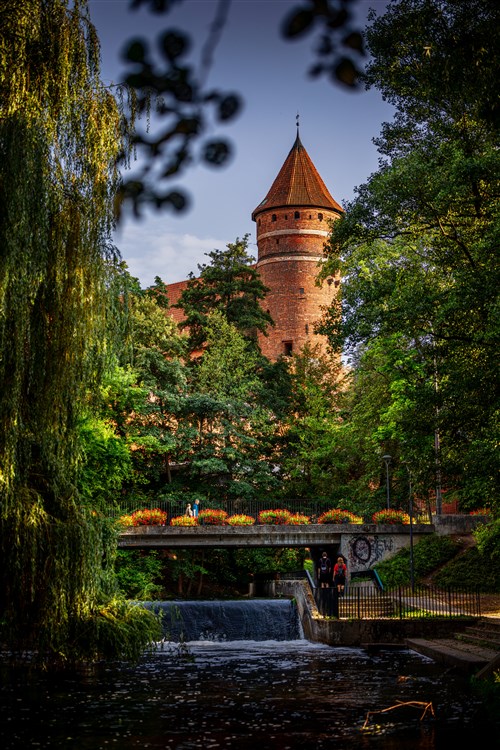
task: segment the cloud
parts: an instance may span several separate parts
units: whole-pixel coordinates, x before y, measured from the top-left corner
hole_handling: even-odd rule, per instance
[[[198,274],[198,265],[207,263],[208,259],[205,254],[215,249],[224,249],[228,241],[209,237],[198,237],[189,233],[178,233],[161,231],[161,227],[157,226],[157,222],[148,220],[138,224],[131,223],[117,231],[114,240],[132,276],[139,278],[142,287],[144,288],[154,283],[154,279],[157,275],[166,283],[172,283],[186,279],[190,272]]]

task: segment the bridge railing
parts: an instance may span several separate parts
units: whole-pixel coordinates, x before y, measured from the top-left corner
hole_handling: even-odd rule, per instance
[[[341,619],[360,619],[393,618],[405,619],[427,617],[449,618],[465,616],[480,617],[481,613],[480,596],[478,590],[440,589],[433,587],[419,587],[401,586],[391,590],[381,591],[376,589],[348,588],[343,596],[338,596],[334,588],[323,589],[316,587],[313,590],[316,605],[320,614],[326,617],[337,617]]]
[[[310,517],[312,523],[326,510],[336,507],[332,501],[309,499],[297,499],[277,500],[272,498],[267,500],[256,500],[236,499],[217,504],[200,504],[200,510],[215,507],[225,510],[229,516],[237,514],[245,514],[257,519],[260,512],[264,510],[277,509],[285,509],[293,513],[302,514]],[[117,518],[123,515],[128,515],[137,510],[158,508],[167,513],[167,524],[174,517],[184,515],[187,501],[175,499],[159,499],[158,501],[146,503],[140,503],[132,501],[117,503],[112,506],[107,506],[105,512],[111,518]],[[371,518],[367,518],[365,522],[371,522]]]

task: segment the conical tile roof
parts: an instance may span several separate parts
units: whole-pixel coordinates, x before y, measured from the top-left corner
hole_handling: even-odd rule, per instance
[[[303,145],[297,132],[296,140],[285,161],[279,173],[263,201],[257,207],[252,214],[254,221],[258,214],[265,210],[282,207],[291,206],[295,207],[306,206],[328,209],[338,212],[343,212],[341,206],[333,199]]]

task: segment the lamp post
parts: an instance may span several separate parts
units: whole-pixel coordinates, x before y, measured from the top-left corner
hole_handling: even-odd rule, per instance
[[[409,508],[410,530],[410,576],[411,588],[412,594],[414,591],[414,568],[413,545],[413,507],[412,484],[412,479],[410,470],[408,467],[409,485]]]
[[[390,494],[389,471],[389,465],[392,459],[391,455],[385,455],[382,457],[386,467],[386,480],[387,502],[387,509],[390,509]]]

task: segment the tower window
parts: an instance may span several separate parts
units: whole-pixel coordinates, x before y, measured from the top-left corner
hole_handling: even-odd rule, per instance
[[[287,220],[288,217],[286,213],[284,216],[285,221],[286,220]]]
[[[296,211],[295,210],[294,217],[295,219],[299,219],[300,217],[300,212]]]
[[[299,288],[299,292],[302,296],[305,292],[305,289],[303,288]]]
[[[309,333],[309,327],[307,322],[305,325],[305,332],[307,336]]]
[[[274,223],[277,219],[277,216],[278,215],[274,214],[272,216],[272,220]]]
[[[290,357],[288,356],[292,356],[293,348],[293,342],[291,341],[285,341],[283,342],[284,346],[284,355]]]
[[[318,213],[318,220],[321,221],[323,220],[323,215],[322,213]]]
[[[276,239],[276,243],[278,246],[279,242],[279,238]]]

